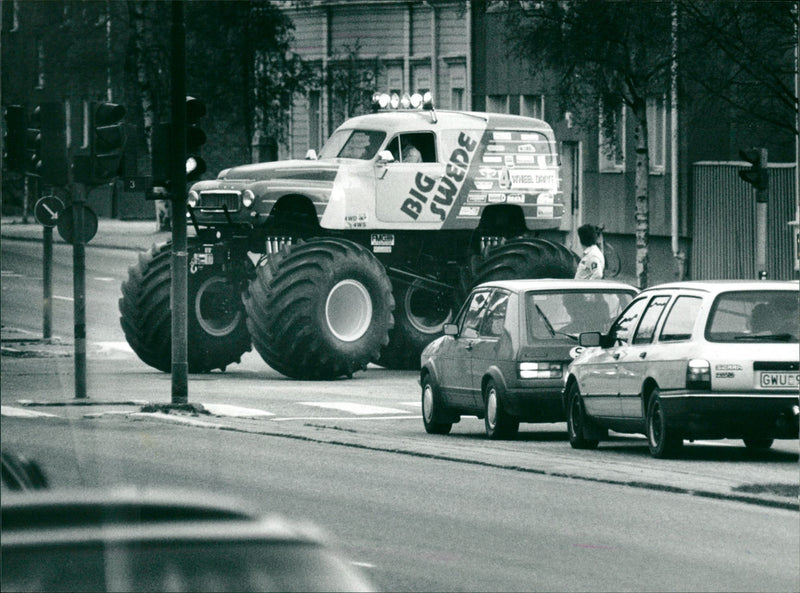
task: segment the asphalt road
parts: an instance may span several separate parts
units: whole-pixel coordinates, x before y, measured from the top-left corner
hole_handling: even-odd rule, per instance
[[[192,487],[243,497],[267,511],[314,521],[330,533],[348,558],[362,566],[382,590],[447,591],[788,591],[797,589],[798,532],[796,512],[710,499],[690,499],[672,494],[557,478],[517,471],[285,438],[126,420],[114,415],[91,422],[43,419],[3,419],[3,446],[24,447],[45,464],[55,485],[129,484]]]
[[[563,424],[523,425],[520,440],[488,443],[480,420],[464,418],[448,436],[425,435],[419,415],[419,391],[415,373],[372,368],[348,381],[297,382],[278,375],[251,352],[225,372],[190,376],[190,401],[250,410],[250,418],[228,416],[189,418],[193,425],[140,414],[134,405],[35,407],[51,415],[27,418],[2,417],[2,443],[40,458],[56,485],[82,485],[132,483],[195,487],[240,495],[270,510],[313,520],[331,532],[350,558],[363,565],[384,590],[688,590],[800,590],[797,500],[797,441],[780,441],[772,450],[755,455],[733,441],[694,443],[679,460],[651,460],[642,437],[619,437],[595,451],[573,451],[567,443]],[[91,399],[169,401],[170,377],[139,362],[124,343],[116,309],[120,285],[136,256],[133,252],[92,248],[87,249],[87,335],[89,343],[89,391]],[[2,241],[2,324],[36,334],[41,331],[41,266],[37,244]],[[42,356],[2,357],[2,403],[16,408],[20,399],[34,397],[68,403],[72,395],[72,370],[69,348],[53,348]],[[69,340],[72,328],[71,249],[56,248],[54,279],[54,333]],[[791,510],[732,500],[749,490],[780,489],[779,506],[793,506]]]

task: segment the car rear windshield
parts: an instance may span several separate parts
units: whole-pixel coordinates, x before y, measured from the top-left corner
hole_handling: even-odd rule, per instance
[[[633,293],[618,291],[586,290],[582,291],[572,290],[566,291],[528,292],[526,296],[526,317],[528,321],[528,337],[534,340],[560,338],[566,335],[577,337],[581,332],[597,331],[605,333],[609,328],[612,322],[633,298]]]
[[[705,336],[708,341],[715,342],[797,342],[800,335],[800,318],[798,308],[798,291],[733,291],[720,294],[714,302],[706,327]]]
[[[338,130],[327,141],[320,151],[319,158],[347,158],[365,160],[371,160],[377,153],[386,136],[386,132],[380,131],[355,129],[357,130]]]

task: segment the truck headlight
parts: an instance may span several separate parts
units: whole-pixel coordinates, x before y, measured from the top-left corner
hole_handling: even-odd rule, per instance
[[[243,207],[248,208],[253,204],[255,198],[254,193],[249,189],[245,189],[242,194],[242,203]]]
[[[187,193],[187,197],[186,201],[188,206],[192,208],[195,208],[199,202],[199,195],[196,190],[191,190]]]

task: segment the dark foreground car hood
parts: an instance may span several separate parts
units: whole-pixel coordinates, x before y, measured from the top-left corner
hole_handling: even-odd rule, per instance
[[[325,181],[333,181],[338,173],[338,163],[331,161],[289,160],[283,161],[245,165],[230,168],[221,173],[218,179],[223,180],[244,180],[261,181],[275,179],[295,179]]]

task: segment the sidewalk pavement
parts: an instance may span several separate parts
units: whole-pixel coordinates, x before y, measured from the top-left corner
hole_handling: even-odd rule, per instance
[[[93,247],[146,251],[153,244],[165,242],[171,238],[171,231],[158,231],[156,220],[121,220],[104,218],[99,220],[97,234],[87,245]],[[31,215],[26,223],[19,217],[1,217],[0,222],[0,239],[5,240],[43,241],[43,227]],[[66,244],[57,229],[53,229],[53,244]]]

